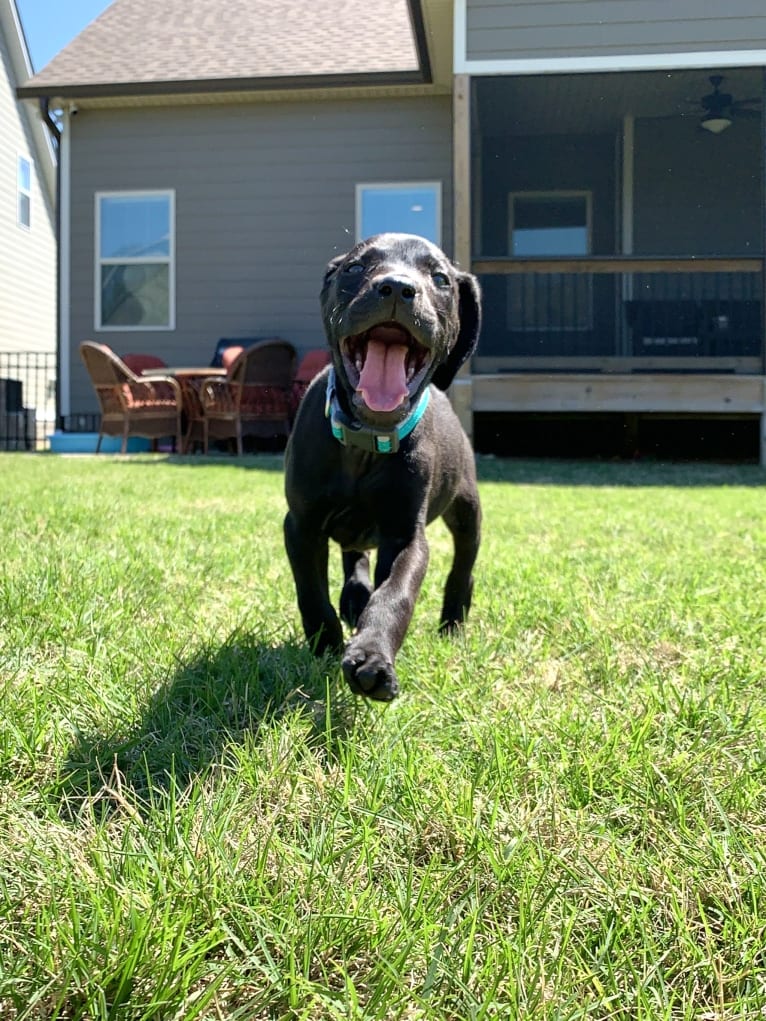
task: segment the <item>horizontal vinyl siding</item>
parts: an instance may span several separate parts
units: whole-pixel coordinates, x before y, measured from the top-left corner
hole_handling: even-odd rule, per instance
[[[56,340],[56,256],[53,217],[42,186],[33,138],[14,96],[9,58],[0,32],[0,352],[54,352]],[[31,197],[31,227],[27,229],[19,226],[17,204],[17,163],[19,155],[29,159],[33,167]]]
[[[766,3],[762,0],[733,0],[724,6],[707,0],[542,0],[532,3],[518,3],[507,0],[467,0],[466,48],[468,60],[475,61],[591,57],[661,53],[684,53],[766,49]]]
[[[78,343],[85,338],[99,339],[119,352],[154,351],[171,364],[207,364],[219,337],[281,335],[301,349],[324,344],[317,297],[327,261],[353,244],[356,183],[368,181],[441,180],[443,188],[443,239],[448,252],[451,245],[451,109],[449,97],[323,102],[288,103],[103,111],[81,110],[72,121],[71,348],[72,413],[93,410],[93,395],[78,356]],[[176,219],[176,328],[172,331],[94,331],[94,195],[97,191],[175,189]]]

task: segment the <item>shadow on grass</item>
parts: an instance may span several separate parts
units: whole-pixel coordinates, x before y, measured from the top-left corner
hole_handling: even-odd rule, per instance
[[[333,758],[339,744],[354,727],[360,704],[338,679],[338,661],[328,656],[317,661],[306,647],[293,644],[271,645],[235,633],[223,645],[203,651],[179,665],[173,677],[155,693],[136,722],[110,734],[83,734],[71,749],[61,768],[57,794],[60,815],[71,822],[91,806],[100,820],[121,808],[149,804],[159,793],[182,789],[222,759],[226,747],[249,738],[257,741],[269,725],[289,715],[300,715],[308,742],[322,745]]]
[[[696,461],[617,460],[536,458],[512,458],[481,454],[476,457],[478,481],[531,485],[601,487],[710,487],[737,486],[753,488],[766,486],[766,470],[754,463],[723,463]],[[261,453],[239,457],[222,454],[202,455],[135,455],[125,459],[124,464],[133,466],[174,465],[189,467],[225,467],[281,473],[284,469],[284,456],[279,453]]]
[[[119,459],[126,466],[154,467],[160,465],[164,466],[201,467],[222,467],[282,473],[284,466],[284,455],[280,452],[262,453],[246,453],[242,456],[224,453],[211,453],[206,455],[198,453],[180,455],[171,453],[165,454],[160,453],[132,455]]]
[[[478,480],[483,483],[508,483],[524,485],[583,487],[665,487],[692,488],[733,486],[738,487],[766,487],[766,471],[757,464],[722,464],[706,462],[630,461],[559,459],[517,459],[480,455],[476,459]]]
[[[491,454],[476,454],[476,468],[479,482],[492,482],[531,486],[556,486],[631,487],[635,488],[656,486],[686,488],[737,486],[752,488],[766,486],[766,471],[757,464],[718,464],[714,461],[604,460],[577,458],[498,457]],[[124,464],[130,466],[176,465],[185,468],[235,468],[261,472],[283,472],[285,466],[283,453],[257,453],[238,457],[225,454],[154,454],[134,455],[125,459]]]

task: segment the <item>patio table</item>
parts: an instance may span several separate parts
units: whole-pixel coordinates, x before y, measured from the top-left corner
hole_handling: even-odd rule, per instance
[[[142,370],[141,375],[147,377],[158,376],[171,376],[177,380],[181,388],[182,396],[184,427],[183,453],[188,453],[195,438],[195,426],[201,425],[203,413],[199,395],[200,388],[205,379],[213,377],[226,377],[226,368],[206,366],[169,366],[167,367]]]

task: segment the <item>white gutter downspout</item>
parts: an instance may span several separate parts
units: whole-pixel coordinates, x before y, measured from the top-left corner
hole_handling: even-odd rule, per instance
[[[59,414],[62,419],[71,413],[70,346],[70,292],[71,270],[71,116],[69,107],[65,106],[63,110],[62,132],[59,155],[60,165],[60,196],[59,285],[60,332],[59,337]]]

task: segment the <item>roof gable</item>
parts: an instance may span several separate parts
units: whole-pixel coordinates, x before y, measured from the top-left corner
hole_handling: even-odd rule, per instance
[[[428,73],[418,0],[386,0],[377,4],[342,7],[333,0],[175,0],[116,0],[29,82],[20,94],[65,96],[209,90],[280,87],[302,82],[316,84],[327,78],[342,81],[367,80],[427,81]]]

